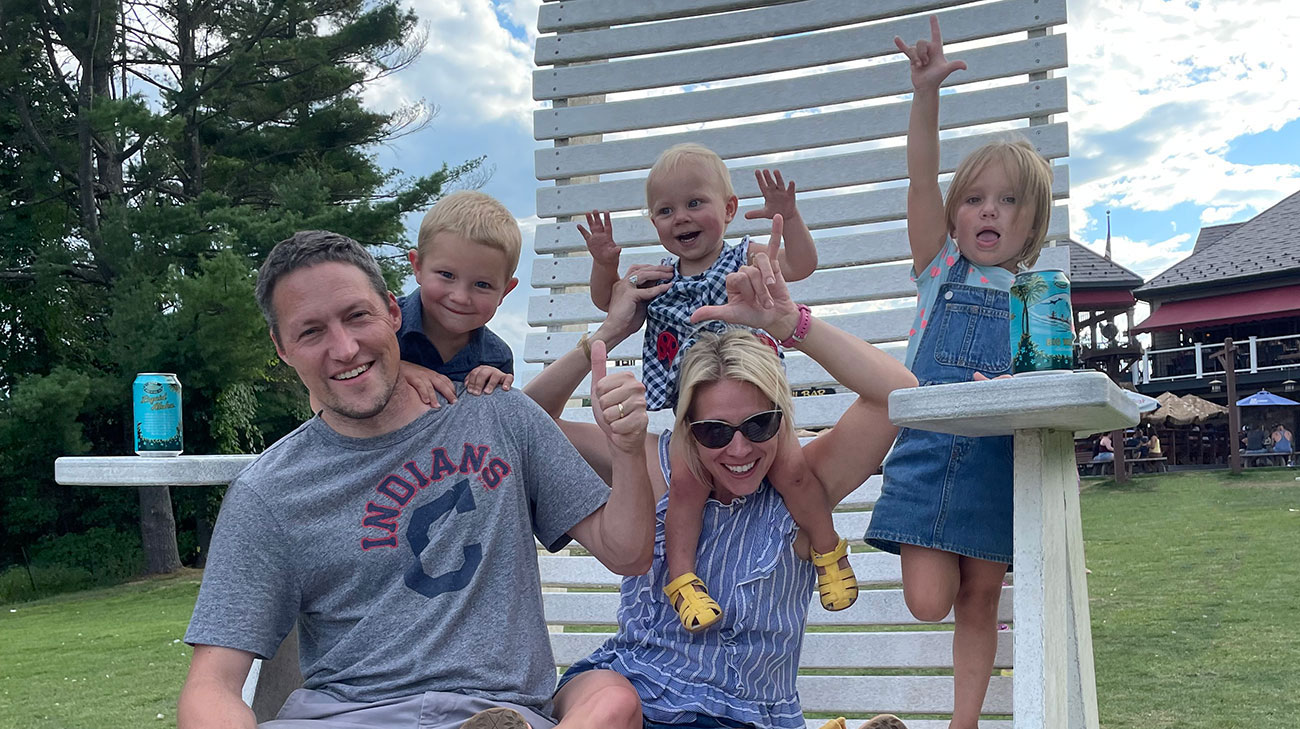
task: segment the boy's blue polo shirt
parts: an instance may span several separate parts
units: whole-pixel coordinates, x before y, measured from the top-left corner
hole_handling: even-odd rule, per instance
[[[398,300],[402,315],[402,324],[398,333],[400,353],[402,359],[435,371],[454,381],[463,381],[474,368],[480,365],[490,365],[507,374],[513,374],[513,355],[509,346],[485,326],[472,332],[466,345],[447,362],[443,361],[436,348],[423,331],[422,320],[422,306],[419,286],[414,291]]]

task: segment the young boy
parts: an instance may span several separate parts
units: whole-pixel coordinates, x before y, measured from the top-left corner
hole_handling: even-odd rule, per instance
[[[455,401],[454,381],[463,381],[471,394],[489,393],[498,386],[508,390],[513,381],[513,358],[509,346],[486,327],[505,297],[519,282],[514,276],[521,250],[521,235],[515,219],[499,201],[478,191],[459,191],[442,198],[423,218],[418,234],[417,249],[408,255],[419,288],[399,300],[403,322],[398,334],[403,376],[429,405],[438,408],[437,393],[450,403]]]

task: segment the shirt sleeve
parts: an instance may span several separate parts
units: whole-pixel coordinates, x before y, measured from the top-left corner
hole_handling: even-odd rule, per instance
[[[504,394],[518,396],[505,399],[517,432],[522,436],[521,447],[527,455],[524,460],[526,472],[522,474],[530,503],[533,531],[539,542],[553,552],[563,548],[571,539],[567,531],[603,506],[609,497],[610,488],[590,467],[560,430],[557,424],[529,397],[516,390]]]
[[[248,651],[262,658],[272,657],[296,620],[300,598],[299,584],[283,554],[288,544],[280,525],[255,492],[237,479],[227,491],[214,532],[201,586],[190,624],[184,639],[187,643],[219,646]]]

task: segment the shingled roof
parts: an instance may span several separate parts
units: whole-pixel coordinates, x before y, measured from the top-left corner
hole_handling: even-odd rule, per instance
[[[1194,245],[1193,252],[1198,252],[1218,241],[1239,228],[1246,223],[1243,222],[1224,224],[1202,228]]]
[[[1300,274],[1300,192],[1296,192],[1215,240],[1199,240],[1192,254],[1135,290],[1136,295],[1151,294],[1198,284],[1240,283],[1251,278],[1273,277],[1285,273]],[[1229,226],[1215,226],[1210,231],[1211,237],[1216,235]]]
[[[1139,275],[1097,253],[1073,240],[1068,240],[1070,255],[1070,281],[1073,289],[1121,288],[1132,289],[1142,284],[1143,280]]]

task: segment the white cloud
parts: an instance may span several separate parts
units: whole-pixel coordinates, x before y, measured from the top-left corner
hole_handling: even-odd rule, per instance
[[[460,125],[508,120],[525,133],[531,131],[531,112],[538,105],[532,100],[531,75],[534,67],[532,41],[536,36],[536,0],[511,0],[503,5],[502,12],[510,21],[524,28],[528,39],[521,40],[504,27],[493,6],[481,0],[415,0],[413,7],[428,36],[423,53],[413,66],[367,88],[367,103],[380,108],[390,108],[424,98],[439,107],[441,121]]]
[[[1190,234],[1182,233],[1163,240],[1154,242],[1133,240],[1123,236],[1112,236],[1112,261],[1130,270],[1147,280],[1186,257],[1190,251],[1189,244],[1193,238]],[[1105,255],[1105,237],[1093,240],[1080,240],[1081,243],[1100,255]]]
[[[1276,42],[1282,29],[1300,25],[1300,4],[1290,0],[1258,0],[1254,2],[1131,2],[1124,0],[1070,2],[1070,70],[1073,195],[1081,208],[1101,203],[1144,211],[1164,211],[1184,202],[1213,207],[1238,213],[1263,209],[1300,185],[1300,166],[1289,164],[1240,165],[1225,160],[1232,139],[1281,127],[1300,116],[1300,60],[1290,42]],[[1093,221],[1082,215],[1072,219],[1076,230]]]

